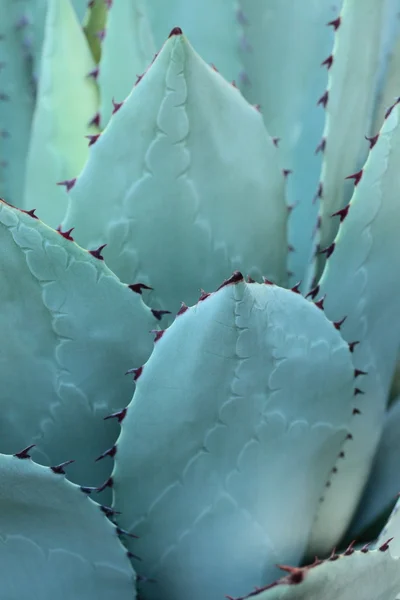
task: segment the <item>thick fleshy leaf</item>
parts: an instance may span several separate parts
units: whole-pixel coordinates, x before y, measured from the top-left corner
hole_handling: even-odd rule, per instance
[[[100,485],[109,474],[112,466],[106,461],[94,463],[95,459],[116,440],[117,426],[103,421],[103,417],[125,406],[132,396],[133,384],[124,374],[133,365],[148,358],[152,345],[152,339],[148,332],[156,322],[138,294],[121,283],[99,258],[80,248],[69,239],[70,232],[61,235],[27,214],[0,202],[0,339],[4,340],[0,353],[0,409],[2,417],[0,423],[0,451],[12,454],[29,444],[37,444],[32,454],[38,462],[48,465],[57,464],[68,458],[78,461],[69,470],[72,480],[83,485]]]
[[[155,46],[146,13],[146,6],[143,0],[131,0],[127,2],[115,2],[111,5],[108,15],[98,77],[101,98],[100,115],[103,129],[110,119],[112,112],[118,109],[119,103],[127,97],[137,79],[146,69],[155,55]]]
[[[207,63],[215,65],[227,81],[237,80],[240,70],[239,43],[239,35],[240,31],[235,4],[232,0],[203,0],[199,2],[195,0],[151,0],[147,5],[150,22],[154,34],[156,45],[160,48],[171,29],[178,26],[182,28],[191,41],[195,49]]]
[[[26,160],[29,142],[29,135],[34,104],[34,87],[32,79],[30,49],[25,44],[25,20],[19,21],[23,15],[20,4],[6,0],[0,0],[0,170],[0,195],[15,204],[21,204]]]
[[[57,227],[62,220],[66,210],[67,200],[64,189],[56,183],[62,183],[68,187],[73,184],[73,179],[84,165],[88,155],[88,144],[84,136],[90,132],[97,133],[89,123],[98,110],[98,96],[95,82],[88,75],[95,65],[85,37],[70,0],[49,0],[49,7],[46,20],[46,26],[37,97],[27,164],[24,198],[24,207],[37,209],[43,220],[52,227]]]
[[[400,559],[391,555],[388,545],[384,544],[381,549],[356,551],[350,548],[343,555],[337,555],[333,553],[331,558],[325,561],[316,561],[314,565],[300,569],[287,567],[282,568],[290,573],[284,578],[275,582],[266,589],[258,591],[238,600],[252,599],[258,600],[397,600],[400,596]]]
[[[288,265],[294,282],[302,280],[306,288],[305,272],[312,256],[313,236],[317,221],[319,197],[315,196],[320,174],[323,143],[324,113],[316,102],[327,84],[327,69],[320,64],[332,53],[333,33],[326,24],[337,16],[341,6],[341,0],[307,0],[300,2],[289,0],[271,0],[264,2],[257,0],[239,0],[239,20],[242,29],[241,60],[244,69],[240,79],[242,92],[250,102],[261,105],[261,109],[268,131],[279,139],[279,147],[285,168],[292,171],[288,178],[287,192],[289,205],[293,207],[289,217],[289,244],[295,250],[290,252]],[[322,151],[316,153],[317,146]]]
[[[357,399],[361,413],[355,424],[353,436],[344,449],[346,458],[342,461],[322,504],[311,544],[312,554],[328,550],[335,544],[348,525],[364,487],[381,434],[386,410],[386,405],[400,342],[400,322],[398,316],[400,297],[400,279],[392,274],[400,272],[400,237],[398,233],[400,218],[400,205],[398,201],[400,148],[399,104],[389,112],[378,138],[372,141],[373,147],[361,174],[349,207],[336,218],[342,222],[319,286],[319,293],[327,296],[324,305],[328,318],[337,321],[347,317],[341,328],[342,336],[349,342],[360,342],[354,346],[354,362],[357,370],[360,393]]]
[[[2,598],[9,600],[24,600],[28,598],[46,600],[52,598],[63,600],[79,599],[90,600],[131,600],[135,598],[135,576],[125,549],[119,540],[115,526],[106,518],[99,505],[95,503],[76,486],[65,479],[62,468],[55,472],[49,468],[37,465],[31,461],[26,452],[22,452],[19,457],[0,454],[0,527],[2,538],[0,546],[0,560],[1,564],[0,583]]]
[[[350,535],[356,538],[366,529],[370,526],[383,514],[391,508],[400,489],[400,416],[400,404],[398,400],[391,408],[386,417],[382,435],[368,483],[355,519],[350,530]]]
[[[64,228],[75,227],[77,240],[86,247],[107,243],[104,254],[107,264],[125,282],[139,280],[152,287],[151,303],[154,308],[177,311],[182,300],[191,305],[197,300],[200,288],[213,289],[235,269],[241,269],[257,280],[263,275],[277,283],[286,283],[286,230],[287,210],[284,199],[284,178],[279,167],[276,148],[265,130],[260,113],[243,99],[239,91],[229,84],[197,55],[179,30],[174,30],[159,55],[127,99],[114,115],[104,133],[92,145],[88,162],[69,195],[69,206]]]
[[[325,249],[333,242],[338,230],[338,223],[330,216],[345,206],[351,197],[352,189],[352,181],[345,178],[359,171],[365,160],[368,150],[368,144],[365,139],[371,132],[375,98],[374,89],[379,79],[380,65],[380,51],[383,33],[382,26],[385,13],[386,0],[344,0],[339,20],[334,20],[335,40],[327,90],[321,97],[320,103],[326,109],[326,119],[323,137],[326,141],[319,193],[321,199],[319,239],[320,248]],[[321,275],[325,262],[325,254],[318,256],[318,274]]]
[[[114,507],[122,514],[118,518],[121,526],[138,535],[134,551],[141,555],[143,574],[158,582],[142,591],[146,600],[221,599],[226,594],[242,594],[255,585],[265,584],[277,575],[276,562],[300,562],[321,495],[352,421],[354,377],[350,351],[337,330],[320,309],[295,292],[267,284],[245,284],[238,272],[221,289],[183,312],[156,342],[152,355],[139,374],[136,391],[122,423],[122,431],[116,447],[116,461],[113,473]]]

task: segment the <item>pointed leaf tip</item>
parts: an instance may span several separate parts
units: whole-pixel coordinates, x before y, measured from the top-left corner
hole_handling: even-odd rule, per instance
[[[171,31],[169,35],[169,38],[174,37],[172,36],[182,35],[183,33],[181,28],[179,27],[174,27]]]

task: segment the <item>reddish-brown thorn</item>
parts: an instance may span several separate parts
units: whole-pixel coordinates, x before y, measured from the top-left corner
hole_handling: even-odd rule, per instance
[[[349,435],[348,433],[345,439],[348,440],[353,440],[353,436],[350,432]]]
[[[116,454],[117,449],[116,445],[114,445],[103,453],[98,457],[95,460],[95,462],[97,462],[103,459],[108,456],[110,457],[114,457]]]
[[[99,493],[101,492],[108,487],[112,488],[113,486],[113,478],[111,477],[109,477],[102,485],[97,488],[96,489],[95,491]]]
[[[364,545],[360,550],[360,552],[365,553],[367,553],[369,550],[370,543],[368,543]]]
[[[156,319],[160,321],[164,315],[169,314],[171,314],[171,312],[172,311],[151,309],[151,311],[153,315]]]
[[[238,283],[244,281],[244,277],[240,271],[235,271],[230,278],[226,279],[218,288],[217,291],[229,285]]]
[[[56,466],[51,466],[50,469],[56,474],[58,474],[65,475],[65,471],[64,468],[70,464],[74,463],[76,461],[72,460],[68,460],[70,461],[66,461]]]
[[[74,241],[73,236],[72,238],[71,234],[74,229],[75,228],[71,228],[71,229],[66,231],[62,231],[61,226],[62,225],[59,225],[56,230],[61,236],[70,241]]]
[[[29,452],[34,446],[35,448],[35,444],[31,444],[22,450],[14,454],[14,457],[16,457],[20,459],[27,459],[31,458]]]
[[[343,208],[338,211],[337,211],[330,216],[332,217],[339,216],[340,218],[340,222],[344,222],[343,221],[346,217],[349,211],[350,205],[348,204]]]
[[[61,186],[65,186],[67,192],[69,192],[74,186],[76,182],[77,178],[73,178],[73,179],[61,181],[62,182],[57,182],[57,185]]]
[[[287,579],[287,583],[290,585],[295,585],[300,584],[303,580],[305,576],[304,572],[305,570],[301,568],[297,567],[292,567],[284,565],[279,565],[275,565],[280,569],[289,573],[289,575]]]
[[[326,296],[325,294],[321,299],[314,303],[316,307],[322,310],[324,309],[324,303]]]
[[[345,458],[345,453],[346,452],[342,451],[338,454],[338,458]]]
[[[286,179],[288,176],[289,175],[293,172],[291,169],[283,169],[283,174]]]
[[[368,374],[367,372],[356,368],[354,371],[354,376],[355,378],[362,375],[366,375]]]
[[[264,277],[263,278],[263,283],[266,285],[274,285],[274,282]]]
[[[301,283],[301,281],[300,281],[294,285],[291,289],[292,292],[300,294],[301,293],[300,289]]]
[[[331,68],[333,61],[333,56],[331,53],[321,64],[321,66],[326,66],[328,70]]]
[[[141,366],[141,367],[129,369],[125,374],[132,374],[134,375],[133,380],[136,381],[138,380],[141,375],[143,371],[143,366]]]
[[[331,553],[328,559],[330,561],[334,561],[338,559],[339,557],[339,556],[336,552],[336,548],[333,548]]]
[[[341,23],[341,18],[340,16],[335,19],[327,23],[327,26],[331,26],[334,28],[335,32],[339,27]]]
[[[166,330],[152,330],[151,333],[155,334],[154,343],[158,342],[164,334]]]
[[[188,310],[188,306],[183,302],[181,303],[181,307],[177,313],[177,316],[181,315],[187,311]]]
[[[377,135],[371,137],[365,136],[365,139],[369,142],[370,146],[370,149],[372,149],[375,145],[377,142],[379,137],[379,133],[375,134]]]
[[[333,322],[334,325],[337,330],[340,330],[342,325],[346,319],[348,317],[344,316],[340,321]]]
[[[120,535],[124,535],[135,539],[139,539],[139,536],[136,535],[126,530],[119,527],[116,527],[117,534]]]
[[[210,293],[205,292],[202,288],[200,291],[200,296],[198,302],[204,301],[206,299],[210,296]]]
[[[216,72],[218,73],[219,72],[215,65],[212,63],[210,63],[211,68]]]
[[[22,212],[35,219],[39,219],[38,218],[35,213],[36,209],[33,209],[29,210],[22,210]]]
[[[89,145],[88,143],[89,148],[91,146],[97,141],[101,134],[96,134],[94,135],[88,135],[84,136],[88,139],[89,139]]]
[[[255,280],[251,277],[248,275],[247,278],[247,283],[255,283]]]
[[[357,345],[361,342],[357,341],[353,341],[355,342],[351,342],[348,344],[350,352],[353,353],[356,345]]]
[[[94,79],[97,79],[99,74],[99,68],[97,67],[88,73],[88,77],[90,77]]]
[[[331,472],[334,474],[336,474],[338,470],[336,466],[332,468]]]
[[[142,294],[142,290],[152,290],[153,288],[145,284],[141,283],[136,283],[138,284],[134,284],[128,285],[129,289],[130,289],[136,293],[140,294],[141,295]]]
[[[306,298],[310,297],[314,300],[317,295],[318,295],[320,287],[318,284],[317,286],[313,288],[310,292],[307,293]]]
[[[354,553],[354,549],[353,547],[355,543],[355,540],[353,540],[349,545],[345,551],[343,552],[344,556],[349,556],[353,554]]]
[[[384,118],[387,119],[390,115],[395,106],[400,102],[400,97],[398,97],[394,103],[386,110]]]
[[[317,147],[316,146],[315,154],[317,154],[320,152],[324,152],[326,147],[326,138],[323,137]]]
[[[279,144],[281,138],[277,137],[273,137],[272,139],[273,143],[277,148]]]
[[[253,105],[254,109],[261,113],[261,106],[260,104],[257,104]]]
[[[98,111],[94,116],[89,122],[88,125],[90,126],[94,126],[99,127],[100,125],[100,114]]]
[[[361,395],[365,394],[365,392],[358,388],[355,388],[354,390],[354,394],[353,394],[354,396]]]
[[[125,409],[120,410],[109,415],[105,417],[104,416],[104,420],[115,418],[117,419],[119,423],[121,423],[125,417],[127,412],[127,408],[123,408]]]
[[[318,185],[317,191],[313,199],[313,205],[319,199],[321,199],[323,195],[323,185],[321,181]]]
[[[127,554],[128,557],[134,559],[139,560],[137,561],[142,561],[142,559],[141,558],[130,551],[128,551]]]
[[[234,79],[231,83],[232,87],[235,87],[233,88],[238,89],[237,85],[235,80]]]
[[[361,169],[361,170],[346,177],[345,179],[353,179],[354,181],[354,185],[357,186],[360,181],[362,177],[363,171],[363,169]]]
[[[104,505],[100,505],[100,509],[106,516],[110,518],[116,515],[121,514],[121,512],[115,510],[110,507]]]
[[[389,548],[389,546],[390,542],[395,538],[391,537],[393,538],[390,538],[379,547],[379,550],[383,552],[388,550]]]
[[[335,246],[335,242],[331,242],[333,243],[329,246],[319,251],[320,254],[326,254],[326,255],[327,260],[332,254],[334,250]]]
[[[112,114],[114,114],[120,109],[124,102],[123,101],[118,103],[113,98],[112,101],[113,105],[113,109]]]
[[[326,108],[328,101],[329,94],[327,89],[322,96],[321,96],[317,102],[317,106],[320,105],[324,107],[322,108]]]
[[[106,247],[107,244],[104,244],[95,250],[90,250],[89,253],[96,258],[100,260],[104,260],[104,258],[101,254],[102,250]]]
[[[360,415],[361,413],[361,412],[358,408],[354,408],[352,412],[353,415]]]
[[[174,27],[171,31],[169,35],[169,38],[174,36],[181,35],[183,33],[181,28],[179,27]]]

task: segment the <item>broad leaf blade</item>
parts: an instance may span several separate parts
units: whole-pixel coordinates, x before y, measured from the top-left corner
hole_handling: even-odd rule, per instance
[[[260,113],[244,100],[239,91],[230,85],[195,53],[183,35],[175,30],[143,78],[113,117],[105,131],[92,146],[88,162],[69,195],[70,203],[64,227],[74,227],[78,241],[86,247],[107,243],[104,254],[107,264],[124,282],[139,280],[154,288],[151,298],[152,307],[177,312],[181,301],[192,303],[198,299],[199,288],[214,289],[233,269],[241,268],[254,278],[266,277],[284,285],[286,281],[286,230],[287,210],[284,199],[284,178],[279,166],[276,148],[265,130]]]
[[[139,536],[134,545],[143,562],[143,574],[157,581],[143,593],[148,600],[185,598],[217,600],[225,595],[245,593],[251,586],[264,584],[277,576],[275,563],[301,560],[320,497],[352,420],[354,378],[350,352],[337,331],[320,309],[309,303],[299,294],[270,285],[245,283],[236,275],[237,285],[227,285],[180,315],[158,341],[137,382],[136,392],[123,421],[121,435],[117,443],[116,462],[113,474],[114,506],[121,514],[119,521],[123,527]]]

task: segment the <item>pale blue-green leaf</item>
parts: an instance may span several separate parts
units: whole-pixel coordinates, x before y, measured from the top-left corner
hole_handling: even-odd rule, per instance
[[[88,75],[95,65],[82,28],[75,14],[70,0],[49,0],[49,8],[46,19],[46,27],[35,111],[33,121],[26,171],[24,195],[24,205],[27,209],[36,208],[41,219],[52,227],[57,227],[62,220],[66,210],[67,200],[65,189],[56,183],[69,181],[79,173],[86,161],[88,154],[88,142],[84,135],[96,132],[90,124],[98,109],[98,96],[95,82]]]
[[[146,360],[152,350],[152,338],[148,332],[156,322],[139,296],[120,282],[104,263],[28,214],[0,203],[0,338],[3,342],[0,352],[0,409],[2,416],[0,423],[0,451],[12,454],[31,444],[36,444],[33,455],[37,461],[47,465],[57,464],[66,459],[77,459],[68,471],[72,479],[82,485],[101,485],[112,468],[108,461],[94,462],[99,455],[114,444],[119,427],[102,418],[126,405],[132,396],[133,382],[123,374],[130,368]]]
[[[372,470],[359,508],[350,530],[350,536],[356,538],[393,505],[395,499],[400,490],[400,434],[400,404],[398,400],[390,409],[386,417],[380,442],[376,454]]]
[[[240,71],[239,52],[239,30],[235,2],[231,0],[203,0],[199,2],[195,0],[151,0],[147,5],[150,22],[154,35],[157,48],[160,48],[174,27],[181,27],[190,40],[196,50],[207,63],[214,65],[228,81],[237,80]]]
[[[275,146],[265,129],[260,113],[245,101],[241,94],[201,59],[183,35],[174,35],[168,40],[152,65],[121,107],[114,115],[105,131],[92,147],[88,161],[70,194],[65,228],[75,227],[76,239],[87,248],[107,243],[104,253],[107,264],[125,282],[140,281],[154,288],[150,299],[152,307],[177,312],[182,301],[192,305],[197,299],[201,288],[212,290],[236,268],[255,278],[263,276],[285,286],[287,249],[286,234],[287,211],[284,199],[284,181]]]
[[[113,101],[120,103],[127,97],[137,79],[146,69],[154,57],[156,51],[146,12],[146,3],[142,0],[131,0],[123,2],[114,2],[108,13],[106,34],[102,46],[102,51],[98,79],[101,98],[100,114],[102,129],[107,125],[113,111]]]
[[[100,506],[87,497],[78,487],[67,481],[63,475],[55,473],[50,469],[34,463],[28,458],[21,458],[1,454],[0,459],[0,528],[1,532],[0,553],[1,570],[0,575],[1,597],[5,600],[51,600],[132,600],[136,597],[135,588],[135,576],[124,548],[117,535],[115,526],[103,514]]]
[[[341,6],[341,0],[308,0],[301,2],[290,0],[270,0],[264,3],[257,0],[239,0],[239,19],[242,29],[241,58],[243,69],[240,81],[243,93],[250,102],[261,105],[261,111],[269,132],[278,138],[284,167],[293,171],[288,177],[287,196],[289,205],[293,207],[288,222],[288,233],[289,243],[293,248],[288,257],[288,265],[292,282],[303,280],[306,292],[305,272],[312,257],[313,236],[317,221],[319,199],[316,195],[320,173],[322,152],[316,154],[316,149],[321,142],[324,124],[324,114],[317,102],[327,85],[327,70],[320,64],[332,53],[333,37],[331,28],[325,25],[337,16]]]
[[[246,284],[238,277],[239,283],[227,285],[179,316],[158,341],[138,380],[135,394],[122,423],[113,475],[114,507],[122,514],[118,518],[121,526],[140,536],[131,547],[142,559],[143,574],[156,580],[155,585],[143,587],[143,598],[150,600],[220,599],[227,595],[243,594],[254,586],[267,583],[277,576],[276,563],[301,560],[320,497],[352,421],[354,377],[350,351],[339,333],[321,310],[294,292],[266,284]]]
[[[345,206],[351,198],[353,181],[344,179],[361,169],[368,151],[368,144],[364,136],[370,136],[376,95],[373,91],[379,81],[380,63],[380,50],[384,33],[383,25],[386,5],[386,0],[344,0],[339,25],[336,32],[333,53],[333,60],[329,73],[326,102],[326,117],[324,133],[326,144],[320,183],[322,187],[320,209],[321,225],[318,233],[320,249],[326,248],[333,242],[338,230],[337,220],[332,219],[331,215]],[[325,262],[325,254],[319,254],[317,262],[317,275],[321,275]]]
[[[16,205],[22,205],[25,166],[28,149],[30,130],[34,104],[34,87],[32,77],[32,55],[29,41],[26,37],[25,27],[25,20],[21,20],[22,13],[20,4],[9,0],[0,0],[0,195]]]
[[[360,342],[354,348],[354,366],[367,374],[357,376],[358,386],[364,393],[357,396],[357,405],[361,413],[354,422],[353,439],[348,441],[344,450],[347,457],[339,462],[338,469],[321,507],[310,546],[312,553],[329,550],[347,527],[358,502],[369,473],[371,463],[381,435],[386,409],[387,399],[396,362],[400,338],[400,323],[398,316],[400,297],[400,279],[393,275],[400,271],[400,238],[398,230],[400,219],[400,206],[397,195],[400,182],[400,140],[399,105],[393,108],[384,124],[378,139],[369,156],[336,239],[333,253],[327,262],[320,284],[320,295],[326,295],[325,310],[330,319],[337,321],[347,317],[341,328],[342,336],[349,342]]]

